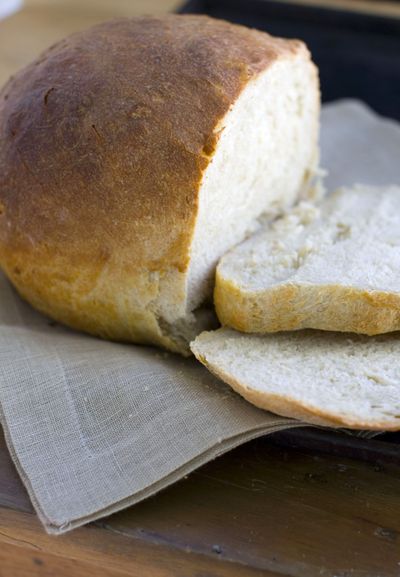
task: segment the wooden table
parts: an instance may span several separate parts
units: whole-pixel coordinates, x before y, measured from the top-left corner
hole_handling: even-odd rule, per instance
[[[395,577],[400,575],[400,465],[393,463],[381,463],[366,445],[368,460],[359,461],[322,452],[303,441],[303,447],[279,446],[272,437],[247,444],[194,473],[187,479],[145,502],[99,522],[57,538],[46,535],[35,515],[27,495],[10,460],[4,441],[0,437],[0,577],[76,577],[114,577],[126,575],[141,577],[252,577],[258,576],[315,577]],[[0,83],[50,44],[68,33],[113,16],[168,11],[180,4],[175,0],[28,0],[23,11],[0,23]],[[400,15],[397,2],[374,2],[370,0],[350,0],[358,9],[374,11],[389,10],[395,17]],[[294,438],[292,433],[280,440],[292,443]],[[343,0],[324,0],[328,3],[343,3]]]
[[[400,464],[378,462],[366,441],[366,462],[337,456],[307,447],[307,437],[300,448],[277,444],[279,435],[249,443],[205,466],[181,482],[140,504],[88,526],[59,537],[46,536],[33,511],[29,499],[8,456],[4,441],[0,439],[0,577],[114,577],[126,575],[141,577],[394,577],[400,576]],[[282,435],[279,442],[294,443],[295,431]],[[399,461],[399,450],[394,446],[392,458]]]

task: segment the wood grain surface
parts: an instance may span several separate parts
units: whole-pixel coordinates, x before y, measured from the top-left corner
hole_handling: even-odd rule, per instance
[[[22,550],[20,546],[10,545],[2,542],[0,552],[0,577],[99,577],[99,570],[98,566],[88,563],[65,558],[61,558],[54,555],[44,553],[38,550],[25,548]],[[101,568],[101,577],[123,577],[128,574],[124,572]]]
[[[52,537],[45,534],[33,512],[25,492],[14,470],[3,441],[0,442],[0,577],[14,577],[15,566],[25,572],[33,566],[43,576],[46,564],[51,568],[65,560],[71,561],[69,576],[89,574],[94,566],[99,577],[123,574],[141,577],[220,577],[282,576],[293,577],[397,577],[400,573],[400,466],[372,460],[366,462],[330,455],[321,451],[279,446],[272,437],[249,443],[205,466],[181,482],[136,506],[60,537]],[[33,557],[43,560],[40,570]],[[16,548],[20,548],[21,556],[15,557]]]

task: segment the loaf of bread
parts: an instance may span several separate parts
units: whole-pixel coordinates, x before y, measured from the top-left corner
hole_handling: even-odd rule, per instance
[[[356,186],[340,190],[326,198],[318,207],[308,204],[302,204],[231,251],[221,259],[216,276],[215,301],[217,312],[222,324],[244,332],[260,333],[310,328],[372,335],[400,330],[400,190],[398,186],[378,187]]]
[[[0,264],[21,295],[35,307],[64,324],[107,338],[160,345],[186,354],[189,340],[211,321],[203,306],[211,298],[215,268],[220,257],[254,228],[261,213],[277,214],[292,204],[306,188],[318,160],[319,89],[316,69],[303,42],[273,38],[265,33],[201,16],[163,16],[110,21],[61,41],[9,81],[0,94]]]
[[[400,372],[399,368],[400,340],[398,333],[369,337],[360,335],[315,331],[301,331],[262,335],[246,335],[226,328],[202,333],[192,344],[192,350],[200,361],[252,404],[279,414],[319,425],[377,430],[400,430]]]

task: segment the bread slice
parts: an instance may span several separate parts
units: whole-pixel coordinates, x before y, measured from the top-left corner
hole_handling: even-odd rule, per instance
[[[216,310],[222,324],[244,332],[263,333],[308,328],[375,335],[400,329],[400,187],[392,186],[384,188],[357,186],[351,189],[343,189],[326,198],[318,208],[305,203],[235,248],[221,259],[217,269],[215,295]]]
[[[216,264],[221,256],[253,230],[261,213],[277,214],[293,204],[307,185],[318,161],[319,86],[317,71],[303,42],[274,38],[265,33],[202,16],[170,15],[117,20],[104,23],[59,42],[17,75],[4,88],[0,96],[0,264],[23,297],[40,310],[66,324],[106,338],[159,345],[187,354],[189,340],[210,322],[210,316],[198,310],[206,301],[211,301]]]
[[[377,430],[400,430],[400,333],[370,337],[310,330],[270,335],[246,335],[227,328],[222,328],[213,332],[203,332],[191,345],[192,351],[201,362],[252,404],[279,414],[319,425]]]

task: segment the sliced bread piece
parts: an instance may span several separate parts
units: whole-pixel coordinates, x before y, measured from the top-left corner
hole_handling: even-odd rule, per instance
[[[316,331],[306,331],[268,335],[244,335],[231,329],[223,328],[216,331],[204,332],[196,338],[191,347],[197,359],[251,403],[261,408],[283,415],[319,425],[377,430],[400,430],[400,335],[395,333],[373,337]]]
[[[241,331],[259,333],[311,328],[375,335],[400,329],[400,187],[393,186],[384,188],[357,186],[351,189],[342,189],[326,198],[318,209],[304,202],[283,218],[279,219],[225,255],[218,265],[216,278],[215,305],[221,323]]]

